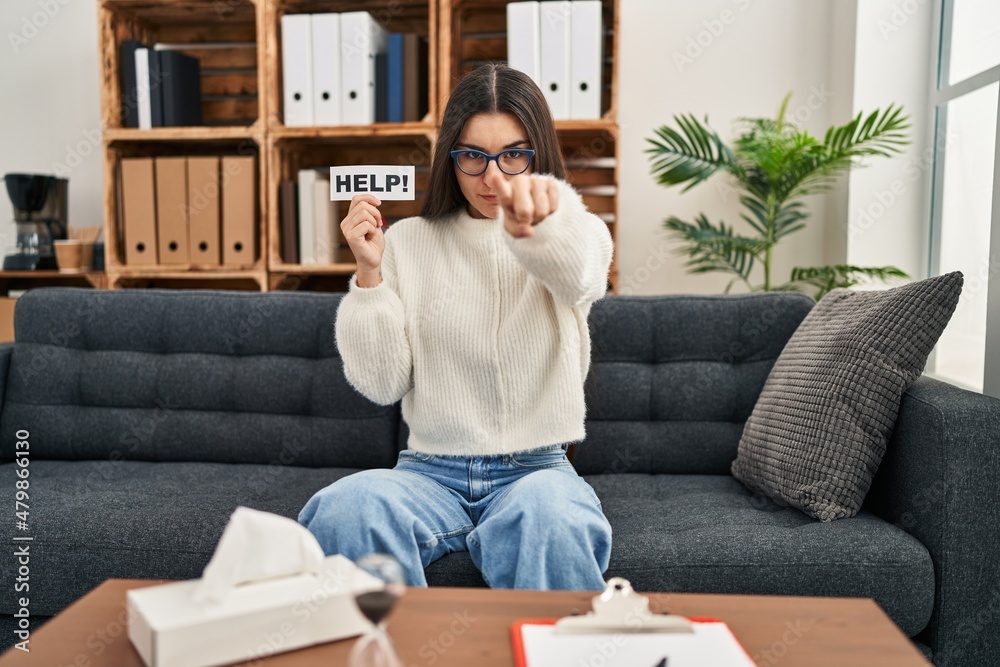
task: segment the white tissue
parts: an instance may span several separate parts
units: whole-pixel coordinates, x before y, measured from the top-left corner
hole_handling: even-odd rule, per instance
[[[304,573],[319,573],[326,557],[314,535],[296,521],[285,517],[244,507],[238,507],[230,518],[211,560],[205,569],[199,585],[194,593],[194,600],[218,602],[224,600],[232,588],[242,584]]]

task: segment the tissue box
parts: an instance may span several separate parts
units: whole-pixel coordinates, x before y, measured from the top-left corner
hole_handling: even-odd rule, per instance
[[[384,584],[343,556],[335,555],[325,559],[320,575],[302,574],[240,585],[233,588],[223,602],[194,602],[193,593],[201,580],[184,581],[129,591],[127,597],[129,638],[148,667],[211,667],[262,658],[277,653],[362,634],[373,626],[358,611],[353,599],[356,592],[381,589]]]

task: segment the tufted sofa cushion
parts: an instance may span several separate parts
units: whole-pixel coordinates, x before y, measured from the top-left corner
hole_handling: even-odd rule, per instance
[[[724,296],[618,297],[595,302],[589,318],[592,335],[592,366],[586,385],[588,411],[585,442],[578,448],[573,463],[582,474],[612,473],[687,473],[728,474],[746,421],[773,365],[786,342],[815,303],[809,296],[791,293]]]
[[[0,459],[12,459],[15,430],[31,425],[32,458],[246,463],[355,468],[386,467],[395,464],[400,422],[398,406],[379,407],[360,396],[346,383],[332,328],[340,296],[312,293],[249,294],[234,292],[148,290],[137,292],[115,292],[58,288],[31,290],[19,300],[15,325],[17,343],[10,360],[3,413],[0,417]]]

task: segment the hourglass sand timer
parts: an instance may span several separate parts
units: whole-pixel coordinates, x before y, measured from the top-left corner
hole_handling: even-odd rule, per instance
[[[384,583],[383,588],[372,591],[361,592],[355,595],[355,603],[363,615],[374,624],[372,629],[357,640],[349,656],[348,667],[404,667],[385,628],[385,620],[398,600],[405,591],[405,582],[402,566],[393,558],[385,554],[370,554],[359,559],[356,564],[360,568]]]

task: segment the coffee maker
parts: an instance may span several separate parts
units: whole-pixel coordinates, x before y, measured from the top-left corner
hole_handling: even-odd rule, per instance
[[[53,250],[53,240],[67,239],[68,221],[68,179],[46,175],[13,173],[5,175],[4,179],[14,210],[14,221],[17,227],[15,248],[12,253],[4,257],[3,270],[44,270],[57,268]]]

